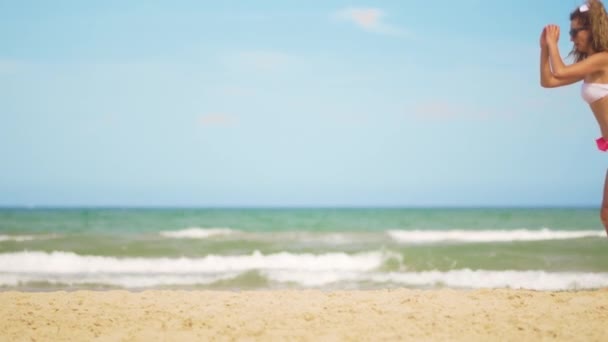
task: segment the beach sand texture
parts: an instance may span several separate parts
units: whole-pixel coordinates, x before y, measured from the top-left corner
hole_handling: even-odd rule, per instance
[[[258,291],[172,291],[152,290],[139,292],[119,291],[29,292],[0,292],[0,340],[7,341],[202,341],[261,340],[328,341],[431,340],[468,341],[482,340],[523,341],[558,340],[567,341],[608,341],[608,290],[558,292],[498,289],[478,290],[428,290],[393,289],[366,291],[272,290]]]

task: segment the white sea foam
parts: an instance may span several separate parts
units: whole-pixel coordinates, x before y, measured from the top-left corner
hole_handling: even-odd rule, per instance
[[[305,287],[320,287],[337,283],[352,282],[360,282],[365,280],[372,275],[368,273],[344,271],[321,271],[317,272],[303,271],[275,270],[262,271],[262,274],[271,281],[282,283],[291,283]]]
[[[233,279],[247,272],[255,271],[268,280],[271,286],[282,284],[307,288],[318,287],[363,288],[372,284],[376,286],[472,288],[517,288],[539,290],[570,290],[608,287],[608,273],[572,272],[550,272],[542,270],[477,270],[463,269],[446,271],[382,272],[381,267],[387,260],[397,258],[402,264],[401,255],[391,252],[372,251],[358,254],[334,253],[316,254],[297,254],[285,252],[265,255],[257,251],[251,254],[230,256],[222,255],[210,255],[198,258],[122,258],[106,256],[84,256],[69,252],[45,252],[23,251],[0,254],[0,286],[19,286],[30,283],[44,283],[69,286],[91,284],[135,288],[161,286],[206,285],[219,281]]]
[[[250,234],[247,239],[278,242],[285,241],[296,243],[300,245],[310,245],[341,246],[362,243],[380,243],[384,240],[382,234],[374,233],[352,232],[317,232],[295,231],[283,231],[279,232],[269,232]]]
[[[606,237],[605,231],[574,231],[552,230],[546,228],[539,230],[529,230],[525,229],[509,230],[481,230],[479,231],[465,230],[390,230],[386,232],[392,239],[400,243],[423,243],[446,242],[498,242],[523,241],[559,240],[589,237]]]
[[[318,270],[320,271],[268,269],[257,271],[272,284],[285,284],[305,288],[325,288],[329,287],[348,288],[364,288],[374,283],[376,288],[386,286],[435,288],[439,287],[471,289],[488,288],[505,288],[547,291],[594,289],[608,287],[608,273],[560,272],[549,272],[536,270],[528,271],[498,271],[466,269],[447,271],[400,272],[388,273],[340,270]],[[18,286],[30,283],[45,283],[57,285],[78,285],[93,284],[131,288],[166,286],[207,285],[220,281],[233,279],[246,272],[229,272],[197,274],[157,274],[100,273],[70,274],[29,273],[0,273],[0,286]]]
[[[140,288],[164,286],[208,285],[218,281],[227,280],[237,277],[239,273],[212,274],[202,275],[165,275],[161,274],[147,275],[93,274],[84,275],[80,274],[74,275],[25,274],[18,274],[12,273],[4,274],[0,273],[0,286],[19,286],[24,284],[43,283],[60,286],[96,285],[113,286],[128,288]]]
[[[406,272],[383,273],[373,272],[369,273],[336,271],[319,272],[272,270],[263,272],[268,279],[276,282],[291,283],[305,287],[320,287],[336,284],[370,282],[378,284],[392,284],[405,287],[441,287],[474,289],[479,288],[506,288],[544,290],[570,290],[608,287],[608,273],[547,272],[543,271],[495,271],[462,269],[464,270],[440,271]]]
[[[309,244],[338,245],[345,245],[357,242],[356,238],[357,236],[356,234],[340,233],[319,233],[304,232],[300,233],[295,233],[286,236],[278,235],[279,237],[283,237],[292,241],[297,241],[298,243]]]
[[[381,241],[383,235],[378,233],[342,232],[317,232],[295,231],[275,231],[247,232],[226,228],[207,228],[194,227],[185,229],[173,231],[161,231],[160,235],[167,238],[184,239],[205,239],[215,237],[232,237],[237,239],[255,242],[293,242],[302,245],[310,245],[317,244],[334,246],[347,245],[354,243],[369,242],[373,239]]]
[[[372,281],[381,283],[392,282],[409,286],[417,286],[440,285],[456,288],[519,288],[537,290],[570,290],[608,287],[608,273],[559,272],[549,272],[536,270],[524,271],[496,271],[463,269],[444,272],[436,271],[401,273],[378,274],[372,277]]]
[[[273,269],[282,270],[325,271],[334,270],[369,271],[379,267],[387,257],[392,256],[377,252],[370,252],[351,255],[344,253],[308,254],[294,254],[286,252],[265,255],[257,251],[251,254],[230,256],[210,255],[199,258],[122,258],[102,256],[84,256],[69,252],[33,252],[26,251],[0,254],[0,272],[23,273],[71,274],[92,273],[171,274],[212,273],[257,270],[269,270]]]
[[[53,235],[0,235],[0,242],[7,241],[13,241],[20,242],[36,240],[42,240],[55,238],[55,236]]]
[[[212,237],[221,236],[225,236],[234,234],[238,231],[233,230],[229,228],[208,228],[193,227],[175,231],[164,231],[160,232],[161,236],[169,238],[188,239],[204,239]]]

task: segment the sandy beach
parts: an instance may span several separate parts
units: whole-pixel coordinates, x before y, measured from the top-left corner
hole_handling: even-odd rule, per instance
[[[395,289],[391,290],[354,291],[280,290],[231,292],[227,291],[89,291],[36,293],[20,292],[0,292],[0,339],[4,341],[59,341],[63,340],[84,341],[132,341],[273,340],[318,341],[436,340],[465,341],[478,340],[527,341],[550,340],[577,341],[608,341],[608,290],[565,292],[541,292],[521,290],[419,290]]]

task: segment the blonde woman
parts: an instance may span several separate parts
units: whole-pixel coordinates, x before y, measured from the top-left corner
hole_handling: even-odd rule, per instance
[[[583,99],[587,102],[599,125],[601,135],[596,141],[597,148],[604,152],[608,150],[608,15],[604,6],[599,0],[591,0],[576,9],[570,14],[570,39],[573,43],[573,48],[569,55],[574,58],[574,63],[570,65],[565,65],[558,50],[558,43],[560,31],[558,25],[548,25],[544,28],[540,38],[541,52],[541,85],[548,88],[568,85],[583,80],[581,92]],[[603,200],[600,215],[601,220],[608,235],[608,170],[604,182]]]

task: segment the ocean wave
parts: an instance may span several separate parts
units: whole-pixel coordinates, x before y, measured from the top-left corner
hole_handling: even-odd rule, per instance
[[[386,236],[381,232],[315,232],[299,231],[295,230],[291,231],[264,231],[248,232],[236,230],[228,228],[200,228],[197,227],[180,230],[172,231],[163,231],[159,234],[165,238],[182,239],[206,239],[216,237],[221,237],[224,239],[254,242],[271,243],[282,243],[286,242],[301,245],[314,245],[341,246],[361,243],[378,242],[382,242],[386,240]]]
[[[249,233],[243,236],[244,239],[253,241],[276,242],[287,242],[300,245],[311,245],[340,246],[364,243],[381,243],[386,239],[382,233],[374,232],[370,233],[354,232],[318,232],[296,231],[281,231],[279,232],[263,232]]]
[[[186,239],[204,239],[212,237],[221,236],[226,236],[234,234],[238,232],[229,228],[208,228],[192,227],[184,229],[175,231],[161,231],[160,234],[161,236],[169,238]]]
[[[608,273],[553,272],[549,272],[537,270],[525,271],[516,271],[510,270],[500,271],[460,269],[462,270],[440,271],[405,272],[378,273],[336,272],[319,272],[313,273],[309,272],[269,271],[263,273],[272,281],[293,283],[304,287],[319,287],[339,283],[358,283],[369,282],[379,284],[392,284],[405,287],[440,287],[473,289],[482,288],[507,288],[541,290],[568,290],[608,287]]]
[[[382,283],[394,283],[409,286],[419,286],[438,285],[453,288],[506,288],[540,290],[566,290],[587,289],[608,287],[608,273],[559,272],[549,272],[537,270],[521,271],[508,270],[503,271],[477,270],[463,269],[444,272],[436,271],[377,274],[371,277],[371,281]]]
[[[539,230],[518,229],[516,230],[482,230],[478,231],[466,230],[389,230],[386,232],[394,241],[401,243],[424,243],[447,242],[451,241],[456,242],[500,242],[525,241],[559,240],[583,238],[588,237],[606,237],[605,231],[574,231],[552,230],[546,228]]]
[[[41,240],[52,239],[56,237],[53,235],[0,235],[0,242],[8,241],[25,242],[23,241]]]
[[[461,269],[449,271],[397,272],[389,273],[332,270],[318,271],[294,270],[272,270],[254,271],[267,281],[265,288],[289,287],[304,288],[362,289],[377,288],[443,288],[466,289],[484,289],[503,288],[551,291],[593,289],[608,287],[608,273],[558,272],[549,272],[537,270],[523,271],[507,270],[503,271]],[[211,286],[219,282],[232,281],[232,287],[250,286],[250,284],[238,282],[238,277],[250,271],[202,274],[99,274],[95,273],[79,274],[62,274],[0,273],[0,286],[23,286],[29,284],[48,284],[56,286],[76,286],[83,285],[116,286],[126,288],[149,288],[163,286]]]
[[[148,274],[160,273],[167,274],[210,273],[257,270],[268,270],[273,269],[286,270],[324,271],[333,270],[368,271],[380,267],[387,258],[395,257],[399,259],[400,255],[392,253],[370,252],[350,255],[345,253],[306,254],[296,254],[285,252],[265,255],[257,251],[247,255],[236,255],[232,256],[218,255],[210,255],[199,258],[122,258],[103,256],[84,256],[69,252],[54,252],[50,253],[29,251],[0,254],[0,272],[25,273],[72,274],[81,273],[115,273]]]
[[[30,284],[46,284],[56,286],[81,286],[86,285],[109,286],[128,288],[150,288],[162,286],[182,286],[209,285],[221,281],[229,280],[238,277],[238,273],[215,274],[190,276],[186,275],[137,275],[103,274],[97,275],[93,274],[83,275],[79,274],[75,275],[30,274],[0,274],[0,286],[13,286],[13,287]]]

